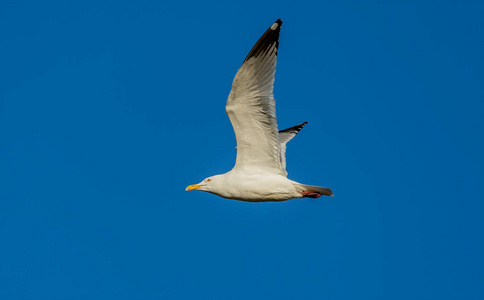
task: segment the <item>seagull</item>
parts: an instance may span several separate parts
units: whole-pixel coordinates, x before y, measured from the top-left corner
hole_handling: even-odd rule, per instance
[[[317,198],[321,196],[334,196],[330,188],[302,184],[287,178],[285,151],[287,143],[305,126],[307,122],[279,131],[278,129],[273,91],[280,31],[282,22],[279,18],[262,36],[250,51],[234,78],[226,106],[226,111],[233,127],[235,133],[237,145],[237,153],[235,166],[227,173],[208,177],[198,184],[189,185],[185,191],[198,190],[208,192],[224,198],[252,202],[282,201],[297,198]]]

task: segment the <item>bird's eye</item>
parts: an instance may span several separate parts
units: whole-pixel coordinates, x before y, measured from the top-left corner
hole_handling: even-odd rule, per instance
[[[212,180],[210,179],[205,180],[208,182],[209,182]]]

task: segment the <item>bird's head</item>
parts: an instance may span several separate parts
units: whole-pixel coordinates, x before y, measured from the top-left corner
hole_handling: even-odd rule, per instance
[[[201,182],[197,184],[189,185],[186,189],[186,191],[198,190],[201,191],[212,192],[216,191],[217,187],[220,183],[220,175],[216,175],[208,177]]]

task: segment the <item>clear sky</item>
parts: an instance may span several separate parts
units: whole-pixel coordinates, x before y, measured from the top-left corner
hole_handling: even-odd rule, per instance
[[[484,136],[483,1],[144,1],[4,1],[0,3],[0,299],[480,299],[484,299]],[[310,122],[288,146],[287,158],[289,178],[304,183],[331,187],[336,196],[274,203],[248,203],[224,199],[207,193],[184,191],[185,187],[211,175],[230,171],[235,161],[235,137],[224,110],[232,79],[250,48],[277,18],[283,18],[275,92],[280,129],[306,121]]]

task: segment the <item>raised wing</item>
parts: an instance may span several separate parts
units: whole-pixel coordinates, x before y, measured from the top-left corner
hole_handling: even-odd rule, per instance
[[[293,138],[308,122],[303,123],[295,126],[279,131],[280,146],[280,161],[285,171],[286,168],[286,159],[285,155],[286,151],[286,146],[287,142]],[[286,174],[287,176],[287,171]]]
[[[231,122],[236,136],[237,146],[237,157],[234,169],[243,170],[247,172],[267,172],[285,175],[285,171],[281,163],[279,137],[273,92],[274,77],[276,66],[279,34],[282,22],[280,18],[264,33],[249,53],[237,73],[232,84],[232,88],[227,101],[226,110]]]

